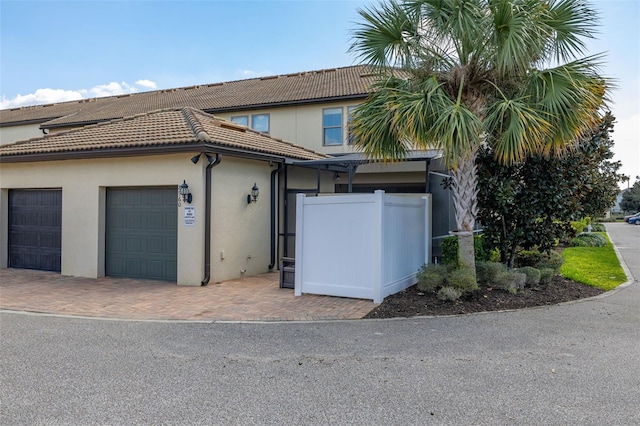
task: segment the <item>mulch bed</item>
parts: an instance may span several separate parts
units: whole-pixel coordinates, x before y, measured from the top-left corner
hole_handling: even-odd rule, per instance
[[[556,275],[550,284],[526,289],[515,294],[511,294],[501,290],[484,287],[472,294],[455,302],[443,301],[439,300],[435,293],[425,293],[413,286],[403,291],[387,297],[381,304],[368,314],[365,318],[385,318],[442,315],[465,314],[478,312],[517,309],[555,304],[595,296],[601,294],[603,290],[572,281]]]

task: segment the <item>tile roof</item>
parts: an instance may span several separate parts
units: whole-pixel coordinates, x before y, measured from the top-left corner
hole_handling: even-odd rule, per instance
[[[40,123],[47,122],[42,128],[93,123],[129,116],[159,109],[191,107],[213,113],[228,110],[238,110],[299,103],[309,103],[336,99],[363,98],[368,95],[376,77],[366,65],[330,69],[226,82],[100,98],[93,98],[61,103],[0,110],[0,125],[13,125],[32,122]]]
[[[151,151],[151,148],[170,149],[177,148],[186,151],[191,147],[199,150],[205,143],[208,149],[233,152],[241,156],[245,155],[272,156],[283,158],[308,160],[326,158],[326,155],[298,146],[219,118],[191,107],[154,111],[129,117],[87,126],[14,143],[0,146],[0,161],[10,162],[18,156],[65,154],[76,153],[85,153],[89,155],[109,156],[108,151],[134,149]]]

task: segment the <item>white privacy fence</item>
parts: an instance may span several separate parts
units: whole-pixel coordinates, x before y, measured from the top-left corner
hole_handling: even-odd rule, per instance
[[[431,207],[429,195],[389,195],[377,190],[374,194],[357,194],[310,197],[298,193],[296,202],[295,294],[309,293],[368,299],[380,304],[385,297],[415,284],[417,272],[430,258]]]

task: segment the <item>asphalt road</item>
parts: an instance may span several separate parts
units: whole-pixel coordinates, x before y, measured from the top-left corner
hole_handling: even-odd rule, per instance
[[[90,320],[7,313],[0,314],[0,424],[78,424],[165,424],[188,425],[204,424],[343,425],[349,424],[396,425],[460,424],[465,425],[640,425],[640,286],[637,282],[608,296],[572,304],[510,312],[435,318],[311,323],[230,324],[161,323]],[[610,233],[635,276],[640,278],[640,226],[610,225]]]

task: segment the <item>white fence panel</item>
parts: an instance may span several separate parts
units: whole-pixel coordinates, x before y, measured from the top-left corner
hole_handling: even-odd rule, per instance
[[[430,227],[428,221],[430,217],[429,210],[429,205],[423,197],[419,199],[389,195],[384,195],[383,224],[383,277],[382,298],[395,293],[415,284],[416,273],[421,266],[429,261],[430,237],[429,233]]]
[[[369,299],[380,303],[384,297],[408,287],[416,282],[415,276],[420,267],[429,260],[430,232],[430,198],[426,196],[413,197],[385,195],[382,190],[373,194],[357,194],[307,197],[303,194],[297,194],[295,294],[309,293]]]

